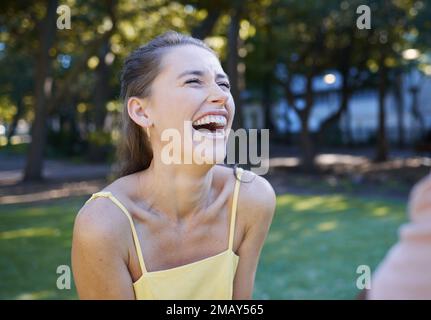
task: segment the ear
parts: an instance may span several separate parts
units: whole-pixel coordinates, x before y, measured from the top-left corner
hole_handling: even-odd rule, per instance
[[[135,123],[144,128],[151,127],[153,123],[151,119],[148,104],[148,98],[130,97],[127,102],[127,107],[128,113],[130,117]]]

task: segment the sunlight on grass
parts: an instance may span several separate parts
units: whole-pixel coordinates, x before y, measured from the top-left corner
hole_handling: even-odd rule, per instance
[[[373,215],[378,216],[386,216],[389,212],[389,208],[387,207],[380,207],[373,210]]]
[[[48,298],[54,294],[52,293],[54,292],[45,290],[45,291],[34,292],[30,293],[24,293],[20,294],[13,299],[17,300],[37,300],[44,299]]]
[[[27,212],[26,211],[25,216],[31,217],[42,216],[49,214],[49,213],[43,210],[43,208],[29,208]]]
[[[16,238],[31,237],[43,237],[50,236],[48,237],[59,236],[60,234],[60,229],[42,227],[44,228],[30,228],[14,230],[10,231],[0,232],[0,239],[3,240],[7,240]]]
[[[17,205],[13,204],[0,206],[0,213],[1,220],[0,227],[0,299],[76,299],[77,297],[73,282],[71,290],[57,290],[56,283],[58,275],[56,271],[59,265],[71,265],[70,258],[71,241],[73,224],[75,216],[87,197],[78,197],[67,199],[60,199],[42,203],[24,204]]]
[[[254,299],[354,299],[359,292],[356,286],[356,270],[358,265],[368,265],[373,271],[389,249],[396,240],[398,227],[406,220],[406,204],[402,201],[396,201],[362,197],[335,195],[326,195],[314,196],[285,194],[277,197],[277,207],[273,222],[262,252],[256,276]]]
[[[307,197],[305,201],[297,201],[296,196],[287,195],[280,196],[276,204],[280,206],[292,205],[292,208],[296,211],[320,210],[324,209],[329,210],[337,210],[339,211],[348,209],[349,205],[341,196],[311,196]]]
[[[336,228],[338,224],[336,221],[331,221],[327,222],[321,223],[317,226],[317,230],[322,232],[329,231],[336,229]]]

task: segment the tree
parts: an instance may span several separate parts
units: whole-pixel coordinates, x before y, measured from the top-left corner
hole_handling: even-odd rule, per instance
[[[309,118],[313,110],[315,91],[313,85],[313,79],[328,70],[336,70],[341,74],[342,82],[340,93],[340,103],[337,109],[320,124],[319,136],[339,121],[342,115],[347,109],[349,100],[354,90],[373,79],[377,87],[379,107],[378,120],[379,125],[376,148],[376,159],[383,160],[387,158],[388,148],[385,125],[386,119],[385,98],[393,80],[392,71],[399,64],[400,54],[395,48],[402,47],[405,42],[407,12],[414,1],[393,2],[385,1],[369,1],[373,15],[373,27],[369,30],[359,30],[356,26],[356,7],[360,5],[360,1],[341,2],[335,1],[315,2],[299,2],[286,0],[273,2],[277,9],[274,17],[272,17],[275,43],[282,43],[283,50],[278,49],[278,67],[276,80],[282,88],[288,103],[298,116],[301,124],[300,139],[303,166],[308,170],[312,170],[316,151],[313,137],[309,129]],[[292,88],[302,81],[302,90]],[[364,78],[364,73],[369,75]]]
[[[377,73],[376,83],[378,94],[378,124],[376,150],[374,160],[380,162],[388,159],[389,145],[386,132],[386,97],[390,88],[397,85],[397,78],[398,70],[402,63],[400,48],[408,46],[409,42],[406,36],[409,28],[409,12],[411,7],[415,1],[392,2],[392,1],[385,0],[383,1],[373,1],[369,4],[372,8],[374,25],[368,34],[369,38],[369,59],[368,64],[372,72]],[[398,107],[402,106],[401,101],[397,101]]]
[[[342,77],[341,97],[339,107],[323,121],[320,126],[321,132],[325,131],[340,119],[341,115],[347,110],[348,102],[357,81],[351,74],[351,68],[355,66],[360,67],[365,59],[355,52],[358,46],[354,39],[355,32],[352,12],[345,9],[340,9],[338,2],[312,3],[299,3],[287,1],[282,1],[276,13],[278,17],[274,18],[277,37],[275,41],[283,44],[285,50],[279,50],[278,59],[278,73],[276,80],[282,88],[289,105],[297,114],[301,124],[300,137],[300,142],[302,154],[302,166],[308,171],[312,171],[314,167],[314,159],[316,152],[312,135],[309,128],[309,121],[315,102],[315,94],[314,81],[317,76],[321,76],[326,70],[338,70]],[[292,87],[302,81],[303,85],[300,91]]]
[[[30,145],[24,176],[24,181],[33,180],[40,180],[42,177],[42,167],[43,155],[46,139],[46,127],[47,101],[51,98],[53,80],[51,76],[51,59],[49,51],[53,44],[56,30],[56,12],[58,1],[54,0],[50,0],[47,5],[46,12],[42,20],[37,22],[37,29],[39,32],[38,48],[36,52],[35,65],[35,78],[34,82],[35,88],[35,119],[32,126],[31,132],[32,142]]]

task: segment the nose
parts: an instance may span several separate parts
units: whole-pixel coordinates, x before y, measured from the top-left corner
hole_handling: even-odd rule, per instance
[[[208,97],[208,101],[214,104],[225,105],[229,97],[229,94],[220,88],[219,85],[216,84],[212,86],[211,91]]]

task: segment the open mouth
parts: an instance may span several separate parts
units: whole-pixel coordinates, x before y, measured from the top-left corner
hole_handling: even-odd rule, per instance
[[[224,116],[216,115],[207,115],[198,120],[194,121],[192,125],[195,130],[203,132],[204,131],[210,131],[211,133],[215,133],[219,130],[224,130],[226,126],[227,122],[227,120]]]

